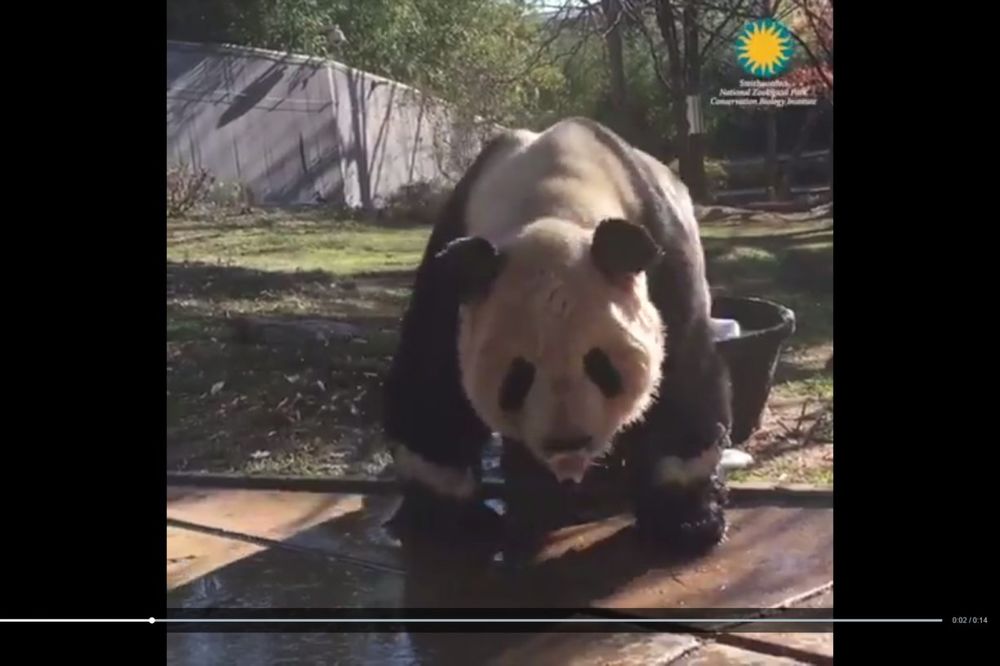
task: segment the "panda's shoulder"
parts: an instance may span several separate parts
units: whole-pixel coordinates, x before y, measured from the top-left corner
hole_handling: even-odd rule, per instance
[[[675,171],[662,162],[640,150],[635,149],[639,159],[645,162],[655,178],[663,196],[682,224],[696,234],[699,226],[695,212],[693,199],[688,187]]]
[[[542,162],[549,163],[551,155],[583,150],[587,154],[592,154],[594,140],[607,135],[615,136],[600,123],[584,117],[568,117],[560,120],[540,131],[535,131],[524,128],[505,128],[496,134],[491,142],[488,167],[494,167],[505,163],[517,154],[526,153],[527,160],[537,155]],[[544,153],[547,157],[541,158]]]
[[[653,175],[660,187],[664,190],[664,194],[674,202],[682,204],[691,201],[690,191],[686,185],[674,171],[660,160],[637,148],[632,148],[639,160],[644,163]]]
[[[484,146],[475,165],[467,172],[466,177],[471,180],[471,189],[474,191],[480,188],[481,184],[494,176],[498,169],[509,163],[514,156],[522,152],[537,140],[539,134],[525,129],[514,129],[504,128],[493,135]]]
[[[491,146],[494,160],[510,153],[524,148],[535,142],[541,134],[524,128],[504,128],[495,135],[491,142]]]

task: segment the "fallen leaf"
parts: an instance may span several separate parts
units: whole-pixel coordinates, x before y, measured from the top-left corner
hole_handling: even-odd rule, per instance
[[[210,390],[210,394],[214,396],[222,390],[225,385],[225,381],[219,381],[212,385]]]

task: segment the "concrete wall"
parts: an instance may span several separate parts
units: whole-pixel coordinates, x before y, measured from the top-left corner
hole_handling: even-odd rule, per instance
[[[369,208],[377,207],[403,185],[419,182],[447,182],[455,177],[480,148],[480,131],[458,125],[446,106],[410,87],[330,61],[253,49],[167,42],[167,147],[169,164],[183,163],[210,171],[219,181],[238,183],[249,188],[256,203],[267,205],[326,203]]]

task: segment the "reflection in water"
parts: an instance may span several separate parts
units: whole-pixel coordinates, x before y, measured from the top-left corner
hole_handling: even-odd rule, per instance
[[[398,607],[403,594],[403,575],[348,566],[324,556],[278,550],[268,550],[247,558],[178,588],[168,593],[168,608],[346,608]]]

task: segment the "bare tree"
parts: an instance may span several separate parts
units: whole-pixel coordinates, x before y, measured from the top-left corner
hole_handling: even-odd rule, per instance
[[[578,0],[574,3],[552,3],[558,10],[550,21],[558,21],[558,30],[570,23],[581,42],[595,34],[601,35],[607,49],[612,108],[618,113],[623,125],[638,130],[640,111],[631,105],[624,65],[624,30],[636,35],[648,50],[656,77],[668,102],[672,128],[672,151],[679,164],[680,175],[696,200],[704,200],[708,190],[705,169],[706,148],[702,116],[703,70],[720,48],[728,48],[747,20],[768,17],[784,20],[794,14],[800,16],[809,33],[828,35],[829,39],[804,38],[793,32],[816,71],[815,76],[832,90],[832,2],[827,0]],[[772,196],[786,191],[777,159],[777,126],[775,112],[765,112],[765,126],[767,133],[767,180]],[[816,123],[816,112],[808,114],[794,154],[801,153],[809,131]]]
[[[833,0],[791,0],[797,20],[792,34],[808,59],[809,64],[790,73],[789,78],[797,88],[806,88],[820,100],[816,106],[809,107],[785,168],[781,184],[781,195],[789,198],[791,193],[791,180],[812,131],[824,112],[833,107]]]
[[[740,18],[750,20],[757,18],[773,17],[794,26],[789,32],[809,61],[809,65],[795,69],[785,78],[797,88],[807,88],[821,100],[818,105],[807,109],[800,132],[789,158],[783,167],[779,163],[777,151],[777,111],[772,108],[765,111],[766,150],[765,155],[765,169],[769,199],[786,199],[791,197],[791,180],[812,131],[825,109],[832,104],[833,80],[833,49],[832,0],[757,0],[747,5],[747,10]]]
[[[702,70],[716,49],[729,42],[739,28],[749,0],[621,0],[622,5],[643,37],[653,59],[654,69],[668,99],[674,134],[673,143],[681,175],[696,200],[703,200],[707,194],[707,182],[705,176],[705,144],[701,120]],[[645,22],[650,6],[659,38],[658,43]]]

